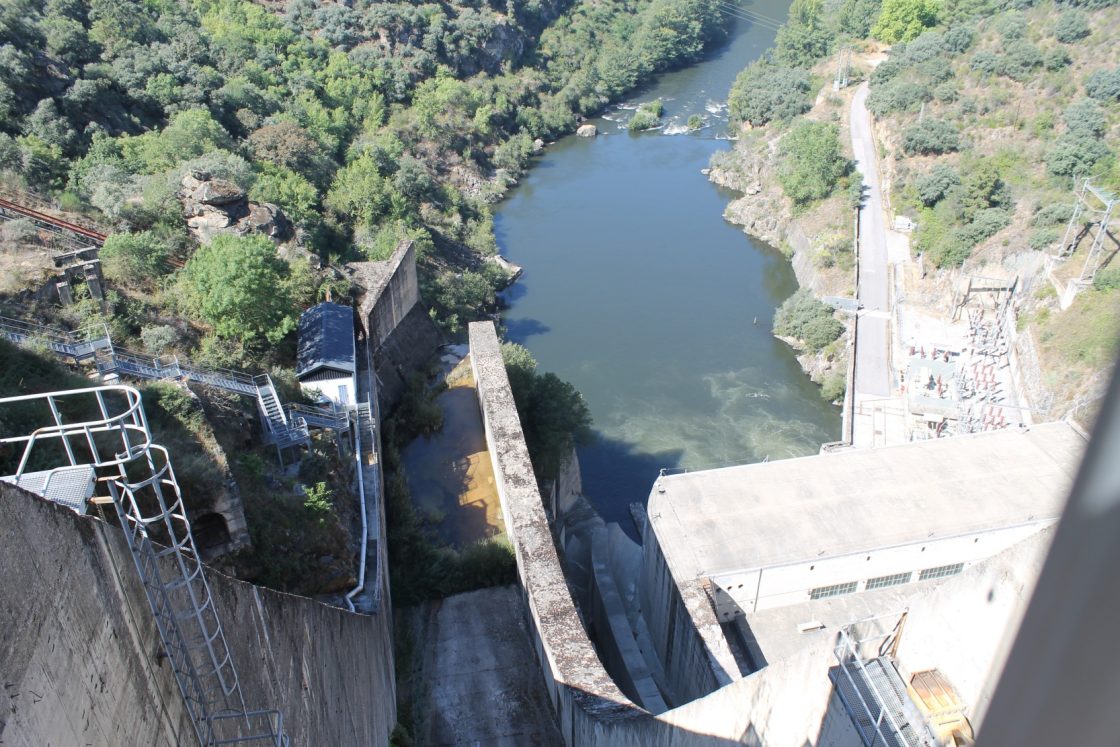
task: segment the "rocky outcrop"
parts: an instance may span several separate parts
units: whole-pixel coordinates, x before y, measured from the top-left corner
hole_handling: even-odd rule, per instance
[[[245,191],[232,182],[201,171],[191,171],[183,176],[179,195],[189,230],[200,242],[207,243],[220,233],[228,233],[242,236],[254,233],[260,233],[276,241],[284,241],[292,237],[292,226],[278,206],[270,203],[261,203],[250,201]]]
[[[597,127],[593,124],[583,124],[576,131],[577,136],[590,138],[594,137],[598,134]]]
[[[745,232],[775,246],[784,240],[793,216],[791,203],[784,195],[774,176],[776,172],[776,149],[771,142],[752,147],[741,141],[734,150],[719,154],[712,162],[709,179],[718,185],[741,192],[743,196],[732,201],[725,210],[724,216],[728,221],[741,226]]]

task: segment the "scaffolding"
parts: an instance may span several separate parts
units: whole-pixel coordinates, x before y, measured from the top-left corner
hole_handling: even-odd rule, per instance
[[[168,451],[153,443],[138,389],[114,385],[0,399],[0,409],[19,408],[19,422],[28,422],[26,434],[0,439],[0,446],[19,456],[15,472],[5,480],[21,486],[36,470],[87,467],[93,468],[97,486],[90,502],[114,507],[155,621],[164,651],[172,669],[199,743],[205,747],[224,745],[289,745],[280,711],[247,709],[224,633],[194,540]]]

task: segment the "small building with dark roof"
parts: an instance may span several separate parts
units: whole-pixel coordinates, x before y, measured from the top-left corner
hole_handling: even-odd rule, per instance
[[[300,318],[298,336],[297,367],[297,377],[304,391],[315,390],[339,405],[353,405],[357,402],[356,351],[354,312],[350,307],[325,301],[305,311]]]

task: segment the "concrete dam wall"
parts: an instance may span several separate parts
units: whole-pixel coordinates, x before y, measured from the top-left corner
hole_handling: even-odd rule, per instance
[[[0,583],[0,659],[5,670],[0,673],[0,743],[17,747],[52,745],[175,746],[195,743],[195,737],[121,529],[111,514],[109,523],[83,516],[0,482],[0,568],[4,569]],[[249,708],[280,709],[292,745],[384,745],[396,720],[390,615],[362,616],[299,597],[268,590],[209,571],[207,575]]]
[[[827,676],[820,676],[820,662],[829,656],[831,645],[828,641],[657,716],[630,701],[606,672],[584,628],[567,585],[529,457],[501,355],[499,341],[492,323],[475,323],[470,326],[471,359],[505,523],[517,559],[520,589],[527,603],[529,629],[543,681],[567,745],[606,747],[654,747],[747,744],[788,745],[829,744],[830,719],[826,719],[831,688]]]

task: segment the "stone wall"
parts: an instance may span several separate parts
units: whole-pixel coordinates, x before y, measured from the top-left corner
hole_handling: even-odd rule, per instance
[[[769,747],[853,744],[835,739],[836,729],[843,726],[843,720],[829,716],[831,685],[827,676],[832,644],[829,640],[679,707],[656,716],[638,706],[623,694],[606,672],[580,620],[566,582],[528,454],[493,325],[487,322],[470,324],[470,354],[505,524],[517,558],[519,586],[527,604],[529,629],[545,687],[567,745],[606,747],[685,747],[693,745],[765,744]]]
[[[415,251],[411,241],[402,241],[384,265],[379,281],[374,287],[367,288],[361,311],[362,320],[367,323],[366,330],[373,350],[377,350],[389,337],[405,317],[420,300],[415,259]]]
[[[177,685],[162,651],[154,620],[119,526],[75,513],[6,484],[0,484],[0,568],[5,569],[0,582],[0,744],[31,747],[41,745],[191,745],[195,740]],[[385,745],[396,718],[390,616],[360,616],[307,599],[264,589],[211,572],[207,574],[248,707],[281,709],[292,745]]]

